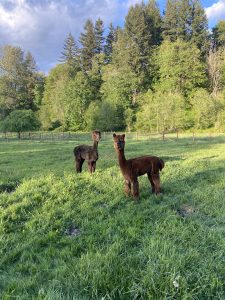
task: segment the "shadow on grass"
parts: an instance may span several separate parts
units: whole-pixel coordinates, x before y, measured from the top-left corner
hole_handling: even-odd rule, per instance
[[[7,192],[5,193],[10,193],[14,192],[19,185],[20,183],[20,181],[16,180],[14,181],[12,181],[4,183],[0,183],[0,193]]]

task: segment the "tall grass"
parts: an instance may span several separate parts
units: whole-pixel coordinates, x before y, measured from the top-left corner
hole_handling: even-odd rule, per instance
[[[123,194],[123,181],[111,141],[102,141],[99,145],[99,159],[96,173],[88,175],[86,165],[83,174],[75,174],[74,170],[72,150],[76,143],[70,142],[19,142],[1,143],[0,156],[0,291],[1,299],[158,299],[225,299],[225,156],[224,141],[221,137],[213,141],[206,139],[193,143],[190,138],[176,141],[127,141],[125,154],[128,158],[145,154],[153,154],[162,157],[166,163],[161,176],[163,194],[159,196],[152,195],[147,177],[140,177],[140,201],[137,203]]]

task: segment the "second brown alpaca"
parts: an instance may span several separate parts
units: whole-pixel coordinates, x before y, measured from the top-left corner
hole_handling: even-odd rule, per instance
[[[80,145],[74,148],[74,152],[76,168],[77,173],[81,173],[82,171],[82,166],[85,160],[87,161],[88,165],[88,169],[90,173],[96,172],[95,171],[96,167],[96,163],[98,159],[98,142],[100,141],[101,137],[101,132],[97,130],[96,130],[92,132],[93,146],[85,145]]]
[[[159,194],[161,190],[160,185],[160,178],[159,171],[163,170],[164,164],[163,160],[158,157],[154,156],[144,156],[126,160],[124,153],[125,143],[125,134],[117,135],[114,132],[113,136],[114,142],[114,147],[118,156],[119,164],[122,173],[125,180],[125,188],[124,190],[127,195],[132,194],[133,197],[137,199],[139,198],[139,188],[138,177],[143,175],[147,173],[148,178],[151,184],[152,192],[156,194]]]

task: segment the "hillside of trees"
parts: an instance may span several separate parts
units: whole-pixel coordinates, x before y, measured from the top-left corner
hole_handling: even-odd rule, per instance
[[[143,3],[130,7],[122,28],[110,25],[108,29],[104,27],[103,21],[99,18],[94,22],[88,18],[78,41],[69,33],[65,41],[58,63],[46,76],[38,72],[35,61],[31,53],[25,53],[21,48],[8,45],[2,46],[0,56],[0,131],[18,131],[39,129],[43,130],[76,131],[89,131],[96,128],[105,131],[134,130],[150,132],[172,131],[178,129],[187,130],[192,128],[199,129],[213,128],[221,131],[225,130],[225,21],[221,20],[213,29],[209,30],[205,12],[199,0],[168,0],[163,16],[155,0],[150,0],[145,4]]]

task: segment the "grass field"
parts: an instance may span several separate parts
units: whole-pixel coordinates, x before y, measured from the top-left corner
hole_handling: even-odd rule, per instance
[[[40,141],[0,142],[0,299],[75,299],[79,300],[94,299],[155,299],[225,299],[225,136],[212,139],[202,138],[193,143],[191,139],[185,138],[175,141],[128,140],[126,144],[126,158],[147,154],[160,156],[165,162],[165,167],[161,175],[163,194],[159,196],[152,195],[147,177],[143,176],[139,179],[141,200],[137,203],[123,194],[123,179],[120,172],[112,141],[101,141],[99,145],[99,157],[96,174],[88,175],[86,165],[82,174],[75,174],[72,150],[78,141]]]

